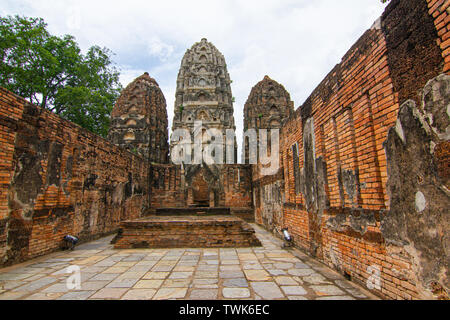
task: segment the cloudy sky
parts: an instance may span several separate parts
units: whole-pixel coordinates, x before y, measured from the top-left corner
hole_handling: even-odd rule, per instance
[[[215,45],[225,56],[231,78],[233,94],[236,98],[235,111],[238,139],[240,145],[243,123],[243,107],[252,87],[266,75],[284,85],[290,93],[297,109],[331,69],[338,63],[351,46],[374,22],[383,12],[385,5],[379,0],[182,0],[128,0],[124,1],[110,0],[2,0],[0,15],[17,14],[44,18],[48,24],[50,32],[57,35],[72,34],[84,51],[94,44],[109,48],[115,53],[114,60],[121,71],[121,81],[124,86],[146,71],[157,80],[167,100],[170,126],[173,116],[176,80],[182,57],[188,48],[205,37]]]

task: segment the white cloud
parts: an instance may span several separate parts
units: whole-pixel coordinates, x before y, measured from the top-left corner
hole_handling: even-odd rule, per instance
[[[159,57],[160,61],[164,62],[168,60],[172,55],[174,51],[174,47],[173,46],[163,42],[158,37],[154,37],[149,41],[148,46],[149,55]]]
[[[69,0],[65,1],[43,0],[3,0],[2,14],[18,14],[43,17],[49,25],[50,31],[56,34],[73,34],[84,50],[93,45],[106,46],[116,53],[115,60],[122,69],[121,81],[125,85],[146,71],[157,80],[165,95],[168,105],[169,121],[172,122],[176,79],[182,56],[186,50],[203,37],[214,43],[225,56],[233,83],[233,94],[236,98],[235,115],[239,144],[243,129],[243,107],[252,87],[266,75],[283,84],[290,93],[296,107],[302,103],[351,46],[373,23],[381,14],[385,5],[378,0],[281,0],[277,1],[269,0],[202,0],[180,1],[170,0],[161,1],[129,0],[125,2],[98,0]]]

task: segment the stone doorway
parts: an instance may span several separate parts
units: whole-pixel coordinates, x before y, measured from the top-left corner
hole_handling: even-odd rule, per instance
[[[193,201],[193,205],[197,207],[210,207],[210,193],[209,186],[205,179],[204,174],[204,170],[201,170],[194,178],[192,182]]]

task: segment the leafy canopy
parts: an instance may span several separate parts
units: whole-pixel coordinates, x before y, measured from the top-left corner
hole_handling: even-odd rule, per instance
[[[81,51],[73,36],[67,35],[59,37],[50,34],[47,30],[47,25],[42,18],[32,18],[16,16],[0,17],[0,85],[32,102],[50,110],[75,123],[101,136],[106,136],[109,127],[110,115],[114,104],[122,88],[119,81],[119,73],[111,59],[112,52],[106,48],[92,46],[85,55]]]

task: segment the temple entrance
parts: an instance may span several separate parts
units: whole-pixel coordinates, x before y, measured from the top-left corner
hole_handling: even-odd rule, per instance
[[[208,183],[205,181],[204,174],[203,170],[197,174],[194,178],[192,182],[193,198],[193,202],[194,206],[199,207],[210,207],[210,192]]]

